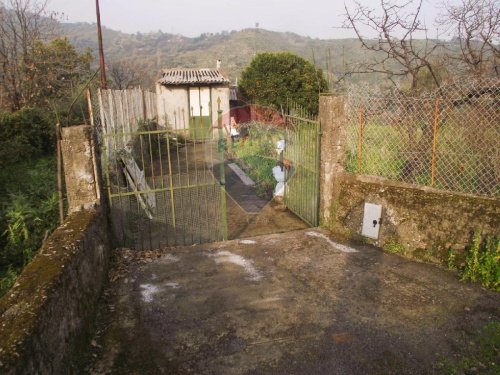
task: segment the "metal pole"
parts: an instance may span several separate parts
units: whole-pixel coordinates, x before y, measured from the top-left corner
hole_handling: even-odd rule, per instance
[[[362,174],[362,148],[363,128],[363,121],[364,119],[363,108],[362,106],[359,110],[359,119],[358,140],[358,174]]]
[[[61,139],[61,128],[60,123],[56,123],[56,144],[57,166],[57,176],[58,194],[59,200],[58,198],[59,221],[61,225],[64,221],[64,208],[62,196],[63,196],[62,187],[62,162]]]
[[[436,164],[436,160],[437,138],[437,132],[439,120],[439,97],[436,97],[435,102],[434,121],[433,142],[432,155],[431,176],[431,186],[435,186]]]
[[[96,13],[97,23],[98,37],[99,51],[100,73],[101,89],[107,89],[107,83],[105,69],[105,63],[103,47],[102,38],[102,34],[100,16],[99,0],[96,0]]]
[[[225,180],[225,167],[224,163],[225,155],[224,139],[222,129],[222,118],[221,101],[220,96],[217,100],[218,108],[218,145],[220,168],[221,201],[222,237],[223,240],[227,240],[228,236],[227,219],[226,201]]]

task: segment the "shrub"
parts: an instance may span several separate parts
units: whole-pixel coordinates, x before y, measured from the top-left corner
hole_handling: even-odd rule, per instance
[[[14,164],[10,164],[0,172],[0,180],[2,184],[0,188],[0,297],[11,287],[22,267],[28,263],[36,253],[41,245],[44,238],[56,227],[58,220],[58,209],[56,187],[56,171],[54,158],[43,158],[36,160],[29,160]]]
[[[0,113],[0,167],[5,167],[6,165],[29,159],[38,156],[45,155],[53,151],[55,147],[55,127],[49,116],[39,109],[26,108],[13,113]]]
[[[276,108],[286,104],[287,100],[289,99],[298,104],[306,110],[314,114],[318,112],[319,93],[327,90],[328,86],[321,70],[316,68],[313,64],[301,57],[288,52],[279,52],[275,53],[261,53],[256,56],[245,70],[241,73],[240,87],[244,95],[256,103],[267,106],[272,106]]]
[[[472,243],[466,250],[465,266],[460,270],[462,275],[462,280],[468,280],[481,283],[485,287],[500,291],[500,240],[493,236],[487,236],[484,240],[479,230],[475,231],[473,238]]]

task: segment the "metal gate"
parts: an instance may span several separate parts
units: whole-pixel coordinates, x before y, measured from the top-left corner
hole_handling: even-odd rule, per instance
[[[227,225],[225,201],[224,174],[219,172],[223,165],[224,156],[221,115],[219,110],[218,129],[210,126],[211,138],[200,142],[189,129],[171,129],[160,126],[155,120],[154,93],[146,93],[153,97],[149,108],[143,94],[136,98],[128,91],[104,90],[98,93],[102,128],[101,152],[104,178],[110,205],[111,219],[117,245],[141,250],[158,248],[168,245],[186,245],[227,239]],[[195,120],[204,121],[200,117],[190,120],[191,125]],[[129,115],[138,112],[139,116]],[[200,127],[204,124],[194,124]]]
[[[319,226],[319,188],[320,178],[319,174],[320,166],[320,124],[317,118],[306,111],[297,105],[289,104],[289,108],[284,116],[286,125],[285,138],[284,160],[285,172],[285,189],[284,200],[287,207],[299,217],[311,226]]]
[[[101,126],[100,138],[103,177],[110,207],[111,222],[117,246],[146,250],[175,245],[186,245],[224,240],[228,239],[228,216],[230,221],[231,238],[238,238],[238,218],[232,210],[235,200],[233,175],[229,175],[230,183],[226,192],[226,175],[230,162],[225,163],[225,159],[237,145],[230,141],[227,148],[228,131],[223,135],[222,114],[219,108],[217,124],[206,126],[204,116],[197,116],[194,110],[187,123],[181,130],[178,123],[165,126],[159,125],[157,119],[156,94],[139,90],[99,90],[94,102]],[[319,193],[320,125],[316,118],[294,104],[286,111],[277,114],[275,125],[258,132],[251,131],[246,138],[239,141],[250,154],[240,155],[241,167],[249,172],[253,169],[262,175],[264,190],[272,192],[277,189],[272,170],[280,165],[284,174],[284,205],[298,217],[311,226],[318,226]],[[258,212],[248,211],[251,217],[246,224],[252,225],[260,218],[267,219],[271,215],[277,219],[280,214],[267,209],[261,217]],[[240,191],[251,206],[260,207],[247,191]],[[206,129],[207,138],[203,140],[193,129]],[[282,152],[275,148],[276,140],[282,141]],[[226,196],[231,200],[227,207]],[[203,115],[203,107],[198,111]]]

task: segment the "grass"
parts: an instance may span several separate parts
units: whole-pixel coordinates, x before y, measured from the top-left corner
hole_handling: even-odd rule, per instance
[[[256,183],[257,194],[266,199],[271,199],[273,195],[273,189],[277,182],[273,177],[272,170],[278,163],[278,155],[275,149],[278,141],[284,138],[284,130],[269,125],[252,122],[247,124],[242,124],[240,130],[240,134],[247,133],[247,136],[234,142],[229,148],[229,156],[235,160]]]
[[[445,358],[439,361],[436,367],[441,373],[450,375],[467,374],[472,374],[495,375],[500,373],[500,321],[492,321],[484,326],[480,331],[476,333],[472,340],[464,339],[465,344],[460,350],[462,353],[455,359]]]
[[[57,201],[56,163],[54,157],[43,157],[36,159],[24,161],[6,166],[0,172],[0,216],[0,296],[6,293],[14,283],[17,276],[25,265],[30,261],[37,252],[43,240],[57,225],[58,220]]]
[[[398,254],[402,254],[404,255],[406,251],[404,245],[400,243],[397,239],[393,238],[391,238],[383,247],[384,250],[391,253]]]
[[[423,135],[422,126],[416,128],[410,136],[406,124],[391,125],[374,121],[364,125],[361,155],[362,162],[361,169],[361,174],[384,177],[389,179],[423,185],[431,186],[432,146],[432,134],[423,147],[421,142]],[[476,135],[468,133],[462,124],[446,123],[440,125],[437,137],[436,176],[435,188],[474,194],[496,195],[500,194],[500,189],[493,175],[494,167],[491,155],[494,147],[488,142],[488,138],[495,139],[497,134],[492,133]],[[352,122],[347,125],[347,147],[345,167],[347,172],[358,173],[359,166],[358,161],[359,156],[358,143],[358,124]],[[404,168],[414,163],[410,173]],[[421,148],[415,149],[419,143]]]

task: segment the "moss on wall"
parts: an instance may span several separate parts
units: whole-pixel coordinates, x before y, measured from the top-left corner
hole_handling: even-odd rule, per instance
[[[107,268],[109,250],[106,218],[102,211],[89,210],[74,213],[48,238],[37,255],[23,271],[12,288],[0,301],[0,373],[63,373],[68,365],[72,348],[77,345],[93,313],[94,306],[104,282]]]
[[[380,178],[341,174],[336,182],[338,188],[334,194],[330,211],[331,217],[326,226],[337,234],[351,233],[351,238],[359,239],[364,211],[364,201],[382,205],[383,213],[379,239],[368,241],[389,251],[433,262],[446,262],[451,248],[461,257],[465,248],[470,242],[472,234],[477,229],[483,234],[498,235],[500,226],[500,200],[445,192],[430,188],[417,187],[402,183],[396,183]]]

